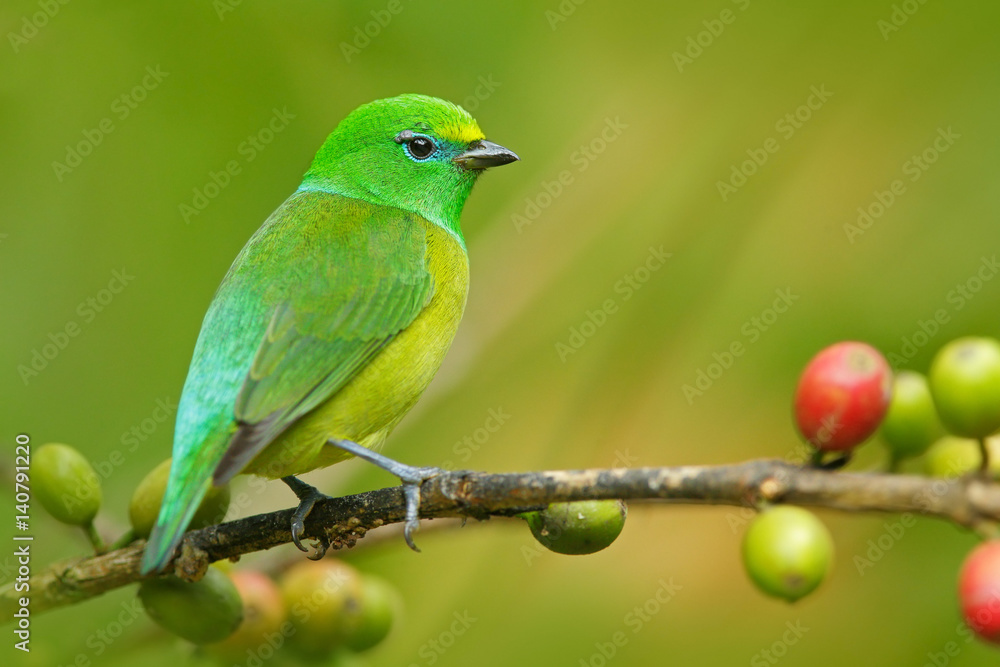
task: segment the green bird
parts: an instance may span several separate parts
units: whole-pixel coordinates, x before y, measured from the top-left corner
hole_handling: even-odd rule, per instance
[[[482,170],[519,160],[514,152],[486,140],[476,121],[461,107],[433,97],[409,94],[365,104],[348,115],[322,145],[297,190],[276,209],[246,244],[225,276],[204,318],[178,408],[171,469],[160,512],[142,558],[142,573],[160,571],[167,565],[206,492],[242,473],[283,479],[301,500],[291,524],[292,537],[299,549],[304,520],[321,493],[293,476],[359,455],[397,474],[404,482],[407,500],[407,543],[416,521],[420,482],[435,471],[405,466],[374,453],[431,382],[450,346],[464,311],[469,281],[468,255],[459,220],[465,202]]]

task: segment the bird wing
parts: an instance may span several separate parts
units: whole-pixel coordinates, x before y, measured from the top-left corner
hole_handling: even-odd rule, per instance
[[[327,400],[357,374],[398,333],[407,327],[430,301],[434,291],[433,279],[426,265],[426,230],[410,213],[369,204],[356,205],[337,211],[335,228],[344,232],[312,257],[315,261],[296,265],[290,275],[286,275],[278,294],[267,301],[273,301],[272,314],[235,401],[234,412],[238,427],[214,473],[214,484],[222,484],[238,474],[251,459],[298,419]]]
[[[427,244],[425,223],[409,212],[319,191],[298,191],[278,208],[245,246],[224,279],[205,317],[179,406],[172,467],[159,516],[143,556],[142,572],[158,571],[166,564],[207,490],[235,476],[257,454],[300,417],[332,396],[418,316],[434,294],[434,283],[426,262]]]

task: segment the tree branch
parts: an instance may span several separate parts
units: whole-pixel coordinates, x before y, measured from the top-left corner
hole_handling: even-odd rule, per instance
[[[508,516],[556,502],[596,499],[658,500],[676,503],[753,506],[763,503],[784,503],[857,512],[908,512],[941,518],[968,527],[1000,519],[1000,486],[978,475],[949,480],[906,475],[834,472],[795,465],[779,460],[757,460],[730,465],[491,474],[466,471],[444,472],[421,485],[421,518],[468,517],[483,520],[493,516]],[[144,544],[143,540],[109,553],[57,563],[29,580],[32,614],[73,604],[143,579],[138,570]],[[253,516],[188,533],[172,563],[175,574],[191,580],[199,579],[211,562],[271,548],[290,542],[291,509]],[[401,486],[317,502],[306,523],[305,533],[309,538],[330,540],[332,548],[352,547],[369,529],[405,520],[405,504]],[[0,589],[0,624],[11,621],[21,596],[12,583]]]

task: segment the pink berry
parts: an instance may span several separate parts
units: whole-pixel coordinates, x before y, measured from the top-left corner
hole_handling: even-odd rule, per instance
[[[892,372],[884,357],[872,347],[864,343],[847,341],[834,344],[822,350],[808,364],[802,374],[795,395],[794,410],[798,429],[806,440],[820,451],[848,451],[868,439],[877,429],[887,411],[891,398]]]

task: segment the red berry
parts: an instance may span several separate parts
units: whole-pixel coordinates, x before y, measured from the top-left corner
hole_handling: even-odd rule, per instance
[[[963,564],[960,574],[958,592],[963,615],[966,624],[982,639],[995,643],[1000,643],[1000,540],[991,540],[980,545],[971,552]]]
[[[879,352],[865,343],[847,341],[835,344],[824,349],[811,360],[803,372],[796,391],[794,406],[796,422],[799,430],[806,440],[821,451],[840,451],[849,450],[866,440],[875,432],[886,413],[891,398],[892,372],[887,362]]]

